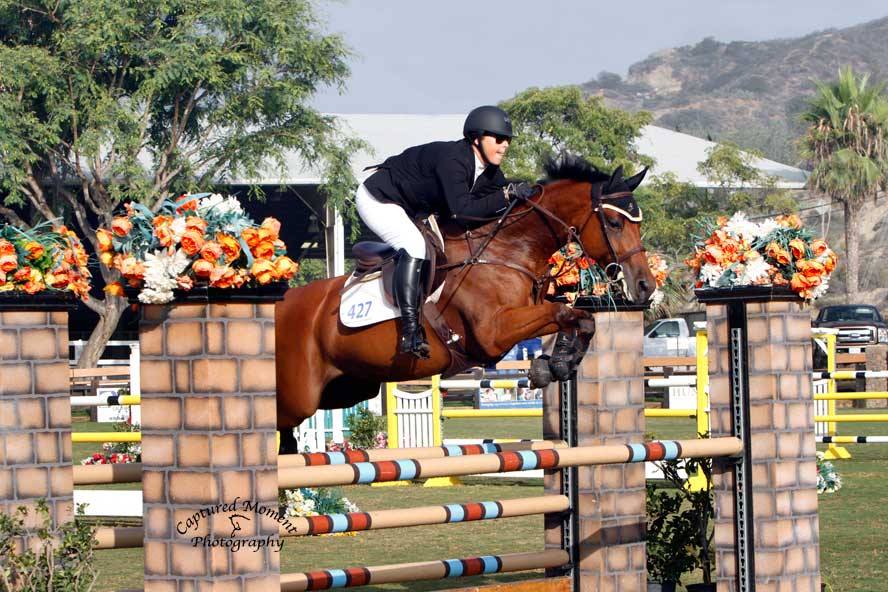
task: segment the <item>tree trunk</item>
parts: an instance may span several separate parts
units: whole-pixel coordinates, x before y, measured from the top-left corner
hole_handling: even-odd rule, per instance
[[[858,212],[850,200],[844,201],[846,257],[846,300],[848,304],[856,304],[858,301],[859,279],[859,241],[860,235],[858,223]]]
[[[78,363],[78,368],[95,368],[111,336],[115,330],[124,311],[128,305],[126,298],[106,296],[105,301],[105,313],[100,318],[87,343],[82,350]]]

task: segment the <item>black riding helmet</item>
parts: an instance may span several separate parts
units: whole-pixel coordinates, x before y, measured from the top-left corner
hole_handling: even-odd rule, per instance
[[[487,134],[512,138],[513,134],[511,119],[505,111],[495,106],[481,106],[472,110],[468,115],[465,121],[463,132],[465,138],[470,139],[478,138],[482,135]]]

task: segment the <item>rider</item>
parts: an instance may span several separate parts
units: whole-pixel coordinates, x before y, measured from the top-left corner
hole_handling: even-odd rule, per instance
[[[423,277],[429,273],[424,238],[412,221],[434,214],[455,220],[496,216],[509,205],[510,192],[500,166],[513,136],[511,120],[506,112],[496,106],[482,106],[472,110],[465,120],[462,140],[434,142],[412,147],[374,167],[376,171],[358,187],[356,194],[356,208],[363,222],[386,243],[398,251],[394,280],[394,299],[402,314],[399,353],[410,353],[420,358],[428,357],[430,350],[421,321]]]

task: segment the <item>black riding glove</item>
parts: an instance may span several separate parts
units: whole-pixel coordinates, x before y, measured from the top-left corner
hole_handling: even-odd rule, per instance
[[[536,194],[535,186],[525,182],[520,182],[518,183],[509,183],[504,189],[504,193],[506,200],[517,199],[526,200]]]

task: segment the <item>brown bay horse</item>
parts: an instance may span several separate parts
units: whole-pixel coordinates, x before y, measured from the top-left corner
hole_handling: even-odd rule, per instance
[[[550,255],[570,241],[579,242],[586,254],[619,275],[627,297],[637,302],[646,302],[656,286],[640,238],[640,214],[631,192],[640,184],[645,172],[623,180],[621,168],[609,176],[578,159],[564,159],[547,167],[548,179],[535,196],[514,205],[506,216],[469,230],[452,222],[441,223],[448,266],[439,269],[446,282],[434,310],[459,339],[458,346],[475,366],[497,361],[521,340],[562,331],[574,331],[588,340],[595,328],[590,313],[543,299]],[[395,319],[360,328],[346,328],[339,320],[340,292],[348,276],[341,276],[288,290],[276,313],[278,427],[282,433],[282,452],[296,452],[289,431],[320,409],[347,408],[377,395],[381,382],[425,378],[451,369],[451,352],[424,319],[431,349],[428,360],[397,353],[398,328]]]

